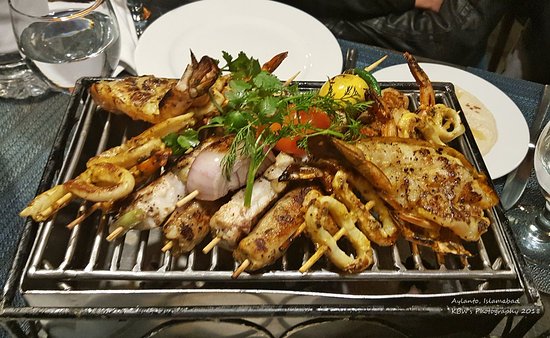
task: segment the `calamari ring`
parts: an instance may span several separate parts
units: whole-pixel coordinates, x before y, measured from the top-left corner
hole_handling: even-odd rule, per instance
[[[84,172],[76,178],[65,183],[64,186],[72,193],[77,196],[90,201],[101,202],[117,200],[128,195],[133,191],[135,184],[135,180],[130,171],[126,169],[111,163],[98,163],[91,166]]]
[[[433,143],[442,145],[451,141],[464,133],[465,128],[457,111],[442,104],[437,104],[429,110],[422,111],[419,115],[424,124],[419,127],[425,139],[433,142]]]
[[[333,197],[323,196],[316,199],[309,207],[305,215],[306,231],[313,241],[319,245],[325,245],[328,249],[325,253],[333,264],[345,272],[354,273],[363,271],[373,263],[373,253],[368,239],[360,230],[355,227],[353,218],[344,205]],[[344,234],[349,240],[355,250],[355,258],[351,257],[338,247],[337,241],[328,231],[323,228],[323,224],[326,218],[330,215],[339,227],[344,230]]]

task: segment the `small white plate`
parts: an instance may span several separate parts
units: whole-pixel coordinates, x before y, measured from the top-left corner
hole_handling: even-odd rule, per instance
[[[293,7],[273,1],[261,0],[202,0],[179,7],[165,14],[151,24],[139,39],[135,54],[135,60],[138,75],[154,75],[160,77],[179,78],[190,61],[190,49],[199,58],[205,54],[220,61],[220,66],[226,65],[221,52],[226,51],[236,58],[239,52],[244,51],[248,56],[259,60],[261,65],[277,54],[288,51],[288,56],[274,73],[280,80],[285,80],[300,72],[296,80],[305,81],[323,81],[341,72],[343,61],[341,49],[334,35],[320,22],[308,14]]]
[[[522,113],[515,103],[503,92],[491,83],[473,74],[463,70],[445,65],[428,63],[420,63],[421,68],[425,71],[432,82],[450,82],[477,97],[495,117],[498,136],[496,143],[483,158],[492,179],[500,178],[513,170],[520,164],[528,151],[529,139],[529,131],[527,123]],[[378,81],[414,81],[407,64],[400,64],[381,69],[373,73]]]

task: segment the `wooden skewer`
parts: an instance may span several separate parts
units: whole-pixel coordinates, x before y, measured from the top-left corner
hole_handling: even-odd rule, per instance
[[[283,86],[285,87],[289,85],[293,82],[300,73],[300,71],[299,71],[296,73],[284,82]]]
[[[68,192],[68,193],[64,195],[47,208],[38,214],[38,216],[44,219],[48,219],[53,213],[71,201],[74,196],[72,193]]]
[[[317,250],[302,266],[299,270],[302,273],[304,273],[310,269],[324,254],[328,249],[329,248],[325,245],[321,245]],[[340,228],[340,230],[332,237],[337,241],[343,236],[347,233],[346,232],[345,228]]]
[[[199,191],[198,190],[194,190],[194,191],[190,193],[184,197],[176,203],[176,207],[178,207],[178,208],[184,205],[194,199],[199,193]]]
[[[215,237],[203,248],[202,252],[205,254],[209,253],[221,240],[221,237]]]
[[[99,208],[101,207],[103,203],[102,202],[98,202],[94,204],[89,208],[81,215],[72,221],[68,224],[65,226],[69,229],[73,229],[76,224],[78,224],[88,217]]]
[[[104,212],[108,212],[112,207],[114,203],[114,201],[110,201],[106,202],[97,202],[90,207],[86,212],[65,226],[69,229],[72,229],[75,225],[80,223],[98,209],[102,209]]]
[[[107,236],[106,240],[110,242],[112,241],[121,235],[125,232],[125,228],[121,226],[117,228]]]
[[[384,55],[384,56],[370,65],[365,68],[365,70],[370,72],[371,71],[381,64],[388,56],[389,55]]]
[[[169,250],[173,247],[174,243],[174,242],[175,241],[171,240],[169,241],[162,247],[161,251],[164,252],[168,251]]]
[[[241,273],[245,271],[245,270],[251,263],[249,259],[245,259],[233,273],[231,277],[234,279],[238,277]]]
[[[293,238],[294,238],[300,235],[306,228],[306,224],[307,223],[303,222],[293,235],[292,239]]]

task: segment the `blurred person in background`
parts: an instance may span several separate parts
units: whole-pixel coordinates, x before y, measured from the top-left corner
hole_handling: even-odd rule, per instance
[[[279,0],[279,1],[303,10],[323,22],[337,38],[373,45],[402,52],[407,51],[414,55],[465,66],[479,66],[486,52],[489,36],[509,8],[511,0],[335,0]]]
[[[525,12],[519,14],[527,19],[527,24],[521,36],[518,48],[521,65],[521,77],[524,79],[545,84],[550,84],[550,67],[548,64],[550,53],[550,1],[546,0],[537,0],[535,1],[527,1],[521,9]]]

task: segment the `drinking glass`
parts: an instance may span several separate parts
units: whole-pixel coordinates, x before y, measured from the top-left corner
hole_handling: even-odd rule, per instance
[[[537,181],[546,200],[544,209],[532,214],[530,221],[525,226],[519,227],[517,231],[518,245],[528,264],[533,273],[534,285],[541,291],[550,293],[550,257],[550,122],[548,122],[538,138],[535,148],[534,155],[534,165]]]
[[[117,20],[112,6],[109,0],[81,0],[65,1],[43,0],[9,0],[13,29],[17,40],[19,51],[24,57],[29,66],[38,74],[54,89],[62,91],[70,91],[79,78],[90,76],[111,76],[119,60],[120,48],[120,36]]]
[[[0,0],[0,30],[2,33],[0,36],[0,98],[8,98],[23,99],[28,97],[41,95],[47,91],[48,85],[37,77],[27,66],[18,51],[16,42],[11,25],[8,0]]]

